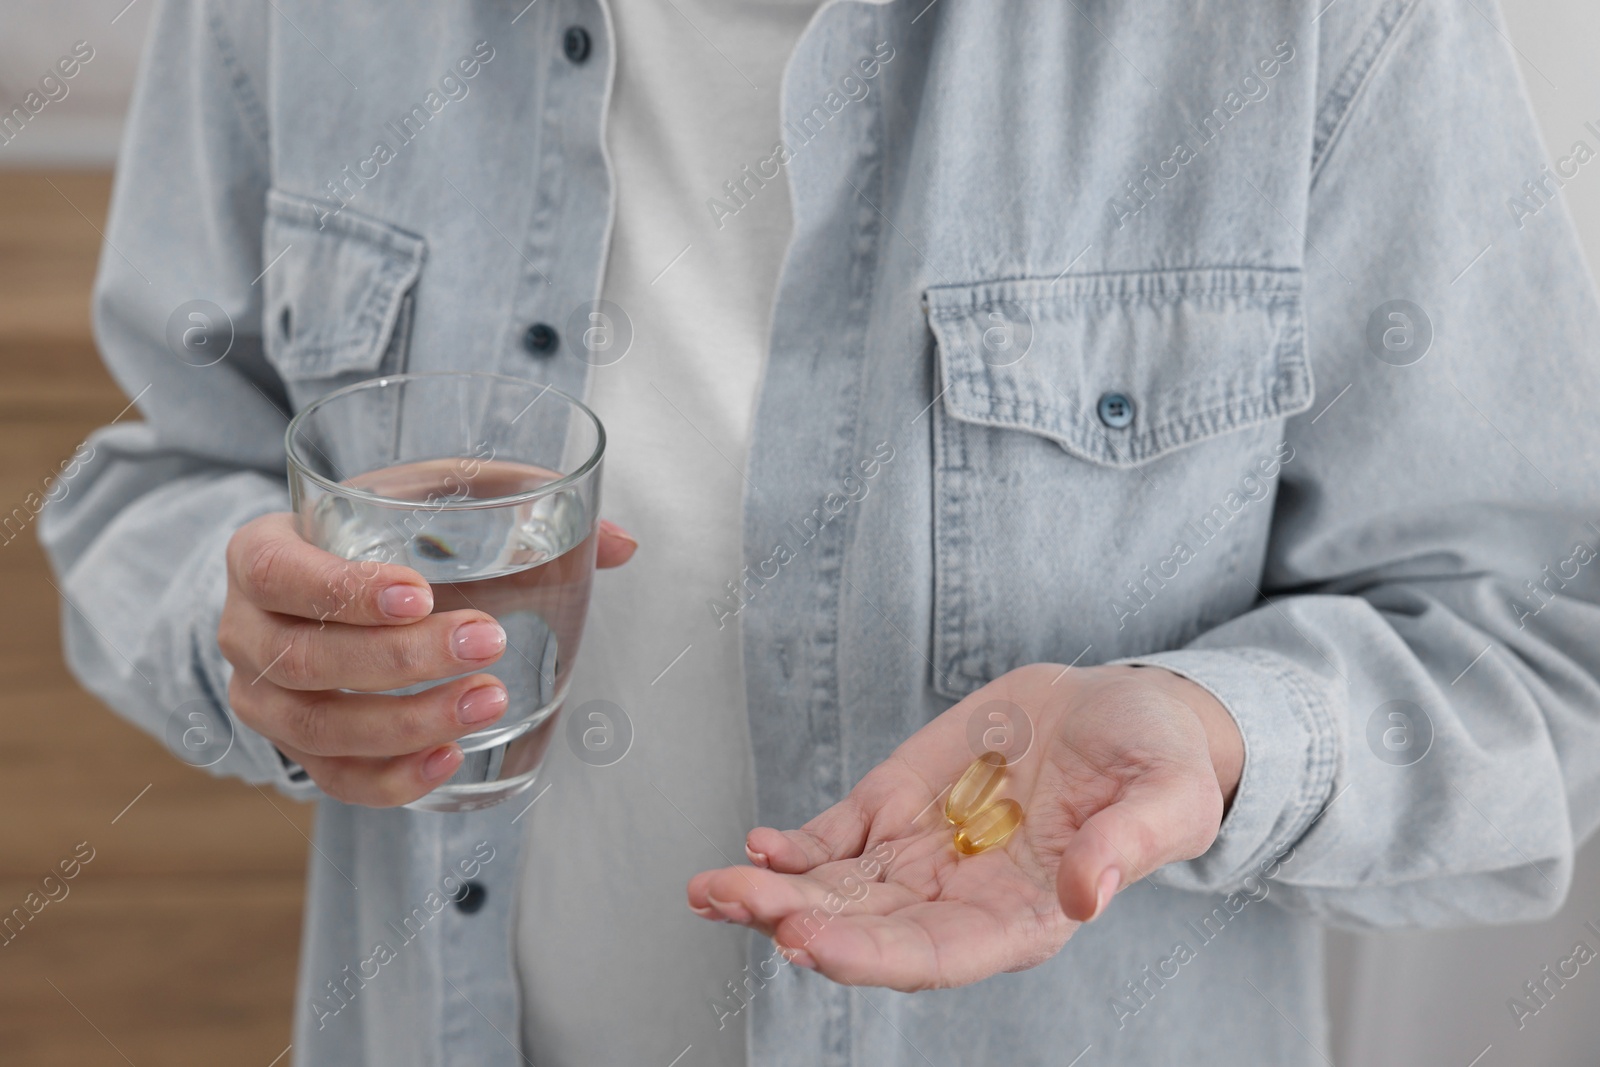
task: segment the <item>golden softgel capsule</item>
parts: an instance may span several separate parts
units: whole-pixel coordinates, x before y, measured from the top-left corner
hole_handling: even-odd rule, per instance
[[[1007,763],[1003,754],[990,751],[975,760],[952,787],[944,808],[945,817],[950,824],[958,827],[976,815],[988,805],[1004,781]]]
[[[954,844],[962,854],[975,855],[1002,844],[1023,822],[1023,810],[1015,800],[1003,799],[983,809],[958,827],[954,836]]]

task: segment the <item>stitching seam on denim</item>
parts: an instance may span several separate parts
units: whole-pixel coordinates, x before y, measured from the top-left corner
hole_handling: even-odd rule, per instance
[[[233,98],[259,142],[260,155],[263,161],[267,160],[271,126],[267,114],[237,57],[237,51],[230,36],[222,24],[222,15],[214,8],[207,13],[206,23],[228,75]]]
[[[1279,657],[1264,650],[1246,649],[1241,651],[1259,660],[1294,698],[1295,710],[1308,732],[1304,779],[1288,820],[1286,840],[1280,844],[1268,841],[1265,846],[1270,849],[1297,844],[1325,806],[1337,768],[1340,737],[1332,710],[1299,676],[1292,660],[1287,668],[1278,662]]]
[[[1105,436],[1084,428],[1088,421],[1053,405],[1033,400],[1011,399],[974,391],[968,393],[972,398],[989,402],[991,418],[1004,418],[998,408],[1010,407],[1018,420],[996,427],[1041,432],[1037,420],[1021,421],[1023,408],[1028,407],[1040,412],[1061,416],[1072,433],[1048,431],[1040,434],[1064,441],[1091,458],[1101,458],[1110,465],[1125,468],[1207,439],[1293,415],[1309,408],[1310,394],[1305,390],[1306,404],[1298,407],[1266,395],[1244,398],[1236,403],[1219,405],[1163,423],[1128,441],[1122,451],[1130,458],[1126,462],[1109,443],[1096,448],[1095,441],[1105,442]]]
[[[1315,188],[1322,168],[1354,112],[1360,97],[1398,35],[1399,28],[1421,0],[1392,0],[1375,19],[1318,108],[1314,124],[1313,150],[1308,187]]]

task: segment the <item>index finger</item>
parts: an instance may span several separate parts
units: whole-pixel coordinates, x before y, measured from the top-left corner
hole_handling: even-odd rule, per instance
[[[807,873],[823,864],[860,856],[870,843],[917,833],[929,815],[942,821],[943,816],[933,811],[935,794],[897,752],[869,772],[844,799],[819,814],[797,830],[783,831],[768,827],[756,827],[746,837],[746,853],[754,865],[785,874]]]
[[[413,622],[428,615],[433,609],[433,593],[427,582],[410,567],[376,561],[349,561],[311,545],[300,536],[293,513],[275,513],[260,517],[240,528],[230,541],[226,555],[230,581],[256,608],[301,618],[361,625],[392,625]]]

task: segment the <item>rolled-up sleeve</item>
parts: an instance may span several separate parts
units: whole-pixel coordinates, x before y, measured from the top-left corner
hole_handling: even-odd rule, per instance
[[[287,508],[282,438],[286,423],[281,385],[261,353],[261,235],[268,176],[268,135],[260,74],[266,31],[255,5],[168,3],[161,6],[148,41],[119,164],[93,303],[95,334],[105,363],[144,417],[98,430],[77,453],[79,463],[41,519],[40,536],[59,578],[66,659],[83,684],[122,715],[208,770],[306,795],[315,788],[290,778],[273,745],[234,719],[225,702],[231,669],[219,654],[215,634],[226,590],[225,547],[234,530],[257,515]]]
[[[1600,820],[1600,438],[1592,407],[1600,389],[1600,307],[1546,161],[1496,9],[1464,0],[1397,0],[1328,11],[1322,33],[1350,46],[1323,54],[1323,100],[1304,220],[1306,307],[1318,401],[1285,428],[1295,458],[1284,466],[1257,607],[1178,650],[1136,660],[1174,670],[1208,689],[1231,710],[1247,746],[1245,774],[1217,841],[1203,857],[1158,871],[1157,880],[1175,887],[1226,892],[1251,874],[1272,876],[1276,901],[1340,924],[1433,925],[1541,917],[1560,906],[1576,848]]]

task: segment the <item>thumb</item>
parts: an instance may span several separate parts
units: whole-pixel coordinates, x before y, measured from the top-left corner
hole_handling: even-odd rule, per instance
[[[1145,779],[1130,785],[1116,802],[1100,810],[1080,826],[1062,853],[1057,873],[1057,895],[1064,913],[1074,921],[1087,922],[1098,917],[1117,891],[1139,880],[1166,863],[1192,858],[1203,853],[1214,839],[1222,817],[1222,799],[1214,781],[1185,775],[1180,779]]]
[[[623,528],[612,522],[602,519],[599,523],[599,539],[596,566],[602,569],[619,566],[628,561],[638,547],[638,541]]]

